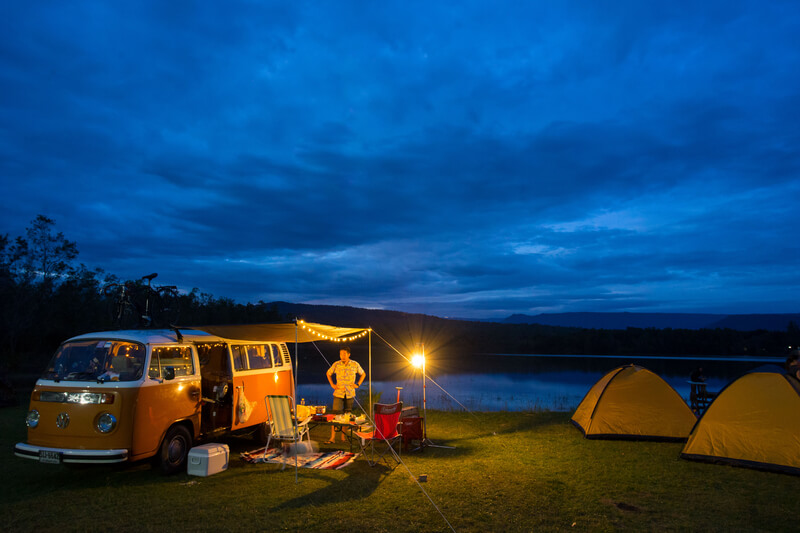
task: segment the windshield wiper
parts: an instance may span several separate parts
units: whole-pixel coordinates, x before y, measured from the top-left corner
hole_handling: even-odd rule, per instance
[[[89,379],[96,379],[96,372],[78,372],[76,373],[71,373],[67,375],[65,379],[69,381],[73,381]]]

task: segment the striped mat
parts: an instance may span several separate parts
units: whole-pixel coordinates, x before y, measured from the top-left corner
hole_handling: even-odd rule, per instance
[[[335,451],[331,452],[323,453],[297,454],[297,464],[299,467],[316,469],[341,469],[351,464],[361,454],[342,451]],[[246,462],[255,464],[260,463],[270,463],[285,464],[288,466],[295,466],[295,456],[290,454],[285,456],[280,448],[271,448],[265,453],[263,448],[247,452],[241,452],[240,458]]]

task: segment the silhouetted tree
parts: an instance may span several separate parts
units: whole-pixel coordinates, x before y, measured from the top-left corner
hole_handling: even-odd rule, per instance
[[[66,274],[71,267],[71,263],[78,255],[77,244],[73,241],[67,240],[62,232],[54,233],[55,220],[39,214],[26,230],[27,239],[18,238],[15,247],[15,262],[17,266],[17,275],[32,281],[39,279],[44,287],[51,290],[55,279]]]

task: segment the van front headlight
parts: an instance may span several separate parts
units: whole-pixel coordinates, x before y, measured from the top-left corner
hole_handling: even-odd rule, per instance
[[[34,409],[28,412],[26,416],[26,425],[30,428],[34,428],[38,426],[40,416],[38,410]]]
[[[103,413],[97,418],[96,423],[96,429],[102,433],[109,433],[116,427],[117,421],[116,417],[109,413]]]

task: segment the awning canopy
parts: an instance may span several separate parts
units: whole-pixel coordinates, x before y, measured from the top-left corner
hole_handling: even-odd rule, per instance
[[[201,330],[213,335],[227,339],[249,341],[303,343],[317,341],[351,342],[368,334],[369,328],[350,328],[310,323],[298,319],[297,323],[269,324],[219,325],[193,326],[187,329]]]

